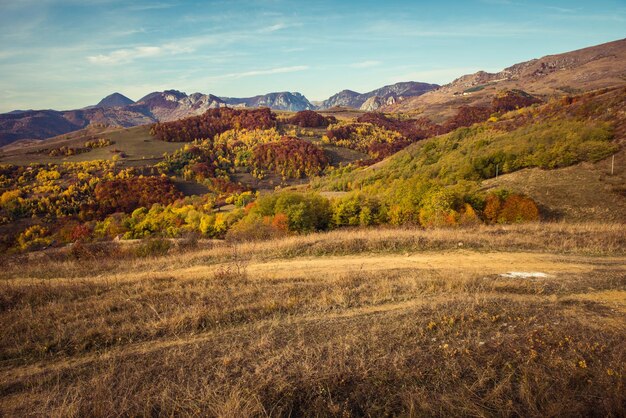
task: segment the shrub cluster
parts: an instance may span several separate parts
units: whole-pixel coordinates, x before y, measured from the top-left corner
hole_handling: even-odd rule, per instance
[[[288,232],[304,233],[342,227],[390,224],[395,225],[413,225],[425,227],[453,227],[461,225],[469,226],[485,223],[513,223],[535,221],[539,220],[539,211],[534,201],[528,197],[503,191],[485,196],[475,191],[470,191],[459,188],[446,188],[431,184],[402,200],[393,200],[386,196],[373,196],[355,192],[341,198],[327,199],[319,195],[290,192],[275,193],[261,197],[255,202],[247,206],[245,216],[233,226],[233,231],[227,234],[239,240],[266,238],[282,235]]]
[[[492,101],[492,107],[493,111],[503,113],[541,103],[541,100],[521,90],[514,89],[502,92],[495,97]]]
[[[378,112],[369,112],[360,116],[356,121],[362,123],[369,123],[391,131],[399,132],[411,142],[438,135],[443,133],[442,128],[425,117],[414,119],[394,119]]]
[[[63,156],[70,156],[85,153],[91,151],[92,149],[106,147],[115,143],[109,139],[101,138],[99,139],[90,140],[85,142],[83,147],[77,147],[63,146],[55,148],[50,149],[46,149],[39,151],[48,155],[52,157]]]
[[[284,179],[289,178],[300,178],[306,176],[312,176],[319,175],[328,164],[328,160],[323,150],[319,147],[309,142],[290,137],[284,137],[279,141],[260,144],[256,145],[253,150],[252,166],[257,177],[262,177],[266,170],[274,172],[281,175]]]
[[[539,221],[539,210],[535,202],[529,198],[518,194],[492,193],[487,196],[485,204],[484,213],[485,219],[491,223],[513,223],[535,221]]]

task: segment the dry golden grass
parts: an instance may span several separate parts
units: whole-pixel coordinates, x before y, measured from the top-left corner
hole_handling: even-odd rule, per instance
[[[535,225],[467,230],[352,230],[258,243],[220,244],[152,259],[138,259],[113,253],[100,260],[73,260],[62,254],[41,255],[31,266],[5,265],[0,295],[0,415],[13,416],[167,416],[176,415],[205,416],[623,416],[626,412],[626,264],[623,229],[618,225],[585,225]],[[509,271],[543,271],[548,277],[512,278],[499,276]]]
[[[137,242],[99,246],[94,250],[77,258],[67,249],[50,252],[33,253],[21,256],[3,257],[0,261],[4,267],[0,272],[0,279],[31,278],[45,279],[64,278],[77,278],[106,272],[129,273],[135,275],[139,272],[165,271],[185,266],[215,264],[234,259],[265,260],[312,256],[313,257],[370,253],[384,254],[461,249],[484,251],[526,251],[565,254],[577,254],[597,256],[606,255],[626,255],[626,240],[625,225],[618,223],[531,223],[505,226],[489,226],[483,225],[472,228],[433,229],[403,228],[345,229],[259,242],[246,242],[236,245],[237,251],[233,252],[233,243],[218,241],[200,242],[195,251],[173,251],[170,256],[145,259],[133,257],[132,248]]]

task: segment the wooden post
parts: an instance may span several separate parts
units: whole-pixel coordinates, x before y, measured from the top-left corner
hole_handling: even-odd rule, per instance
[[[615,175],[614,174],[614,165],[615,155],[612,156],[611,169],[611,176]]]
[[[498,177],[499,170],[499,165],[496,165],[496,180]]]

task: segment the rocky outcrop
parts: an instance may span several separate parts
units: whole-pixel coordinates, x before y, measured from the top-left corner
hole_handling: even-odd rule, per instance
[[[278,92],[246,98],[238,98],[220,97],[226,104],[233,106],[251,108],[268,107],[275,110],[298,111],[315,109],[315,106],[309,102],[305,96],[297,92]]]
[[[404,96],[397,96],[394,94],[388,94],[385,98],[378,96],[373,96],[369,98],[363,103],[359,109],[363,111],[374,111],[384,106],[389,106],[394,104],[400,101],[404,100]]]

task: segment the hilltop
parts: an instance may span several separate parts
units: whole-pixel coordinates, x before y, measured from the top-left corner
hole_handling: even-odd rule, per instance
[[[336,94],[325,100],[319,105],[318,109],[323,110],[339,106],[353,108],[367,111],[371,111],[400,102],[410,97],[416,97],[433,90],[437,89],[439,85],[417,82],[402,82],[382,87],[366,93],[360,93],[350,90],[344,90]]]
[[[114,107],[123,107],[135,103],[134,101],[123,95],[116,92],[104,98],[97,104],[93,107],[105,108]]]

